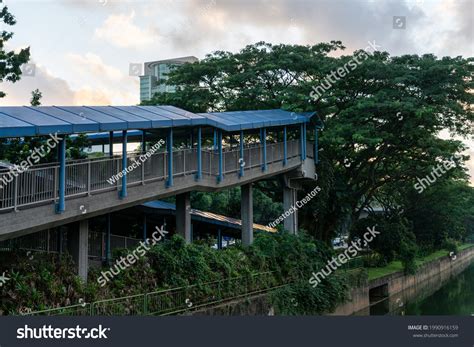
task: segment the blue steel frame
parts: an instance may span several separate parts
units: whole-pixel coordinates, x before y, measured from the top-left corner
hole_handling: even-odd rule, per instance
[[[222,130],[219,129],[218,132],[217,136],[218,138],[218,152],[219,156],[218,163],[218,174],[217,181],[218,183],[222,182],[223,178],[223,161],[222,142]]]
[[[240,157],[239,162],[240,168],[239,173],[239,177],[243,177],[244,175],[244,168],[245,164],[244,157],[244,135],[243,131],[240,131],[240,139],[239,143],[240,147]]]
[[[199,180],[202,178],[202,155],[201,151],[202,135],[202,131],[201,127],[198,127],[197,132],[197,170],[196,179]]]
[[[146,132],[144,129],[142,132],[142,153],[145,153],[146,151]]]
[[[168,161],[168,178],[166,186],[169,187],[173,186],[173,128],[169,128],[168,133],[167,143]]]
[[[319,138],[319,134],[320,126],[316,125],[314,131],[315,138],[314,149],[314,160],[315,164],[318,164],[319,162],[319,144],[318,146]]]
[[[147,240],[147,217],[145,213],[143,216],[143,241],[146,242]]]
[[[59,172],[58,183],[58,201],[56,205],[56,212],[61,213],[65,211],[66,170],[66,141],[64,136],[59,142],[58,149]],[[128,137],[127,130],[122,130],[122,168],[123,172],[119,197],[122,199],[127,197],[127,149]],[[215,127],[213,130],[214,139],[213,148],[218,151],[218,170],[217,183],[222,182],[224,174],[223,169],[223,130]],[[173,186],[173,127],[168,128],[167,145],[168,158],[167,165],[168,168],[166,186],[169,187]],[[197,126],[197,167],[196,180],[202,179],[202,126]],[[260,129],[260,141],[262,145],[262,162],[261,167],[264,172],[267,170],[267,148],[266,144],[267,130],[265,126]],[[307,123],[302,123],[300,128],[301,134],[300,142],[301,148],[301,160],[307,159]],[[323,127],[317,123],[314,128],[314,159],[316,164],[319,163],[319,131]],[[240,130],[240,161],[239,177],[244,177],[244,148],[245,144],[244,131]],[[287,165],[288,150],[287,145],[288,137],[286,124],[283,127],[283,166]],[[109,130],[109,156],[113,157],[113,142],[114,132]],[[142,130],[142,151],[146,152],[146,130]],[[146,235],[146,220],[143,227],[144,229],[144,238]]]
[[[301,160],[305,160],[306,158],[306,124],[304,123],[302,124],[301,125],[301,130],[300,128],[301,134],[300,138],[301,152]]]
[[[123,199],[127,197],[127,145],[127,131],[123,129],[122,134],[122,174],[123,172],[122,179],[122,188],[120,194],[120,198]]]
[[[66,140],[64,136],[59,142],[58,150],[59,170],[59,194],[58,192],[59,198],[58,203],[56,208],[56,212],[60,214],[65,211],[65,192],[66,170]]]
[[[109,133],[109,157],[112,157],[113,155],[113,139],[114,133],[115,132],[111,131]]]
[[[263,146],[262,153],[262,170],[264,173],[267,169],[267,165],[266,154],[267,154],[266,147],[266,128],[262,128],[260,131],[260,142],[261,142]]]

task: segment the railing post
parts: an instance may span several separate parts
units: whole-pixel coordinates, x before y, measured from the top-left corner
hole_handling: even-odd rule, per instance
[[[202,155],[201,150],[202,132],[201,127],[198,127],[197,132],[197,170],[196,179],[199,180],[202,178]]]
[[[142,161],[141,168],[141,177],[142,185],[146,184],[145,183],[145,165],[147,161],[143,162]]]
[[[18,185],[19,175],[14,177],[14,209],[15,213],[17,211],[18,203]]]
[[[242,177],[244,176],[244,164],[245,166],[244,157],[244,134],[242,130],[240,132],[240,158],[239,163],[240,167],[239,176]]]
[[[56,206],[56,213],[63,213],[65,210],[65,197],[66,175],[66,141],[65,137],[62,137],[59,142],[58,147],[58,157],[60,165],[59,168],[59,200]]]
[[[305,159],[304,152],[304,128],[303,123],[301,123],[300,130],[300,154],[301,160],[303,160]]]
[[[283,139],[283,156],[284,154],[283,161],[283,166],[286,166],[287,162],[287,126],[284,126],[283,133],[284,134]]]
[[[127,166],[127,131],[123,129],[122,136],[122,184],[122,188],[120,194],[120,198],[123,199],[127,197],[127,170],[126,172]]]
[[[169,127],[167,141],[168,162],[168,178],[166,186],[169,187],[173,186],[173,129]]]
[[[307,140],[306,142],[307,134],[307,128],[306,123],[303,123],[303,137],[304,141],[303,146],[304,152],[304,156],[303,160],[305,160],[307,155]]]
[[[217,147],[217,131],[214,127],[213,132],[213,151],[216,151]]]
[[[89,159],[88,164],[88,171],[87,182],[88,182],[87,189],[87,193],[89,197],[91,194],[91,162]]]
[[[262,128],[261,131],[261,141],[260,141],[263,146],[262,151],[262,171],[264,171],[264,173],[267,169],[267,163],[266,156],[267,158],[266,143],[266,128]]]
[[[217,181],[218,183],[222,182],[223,178],[223,161],[222,142],[222,130],[219,129],[218,132],[218,151],[219,155],[218,168],[218,174]]]

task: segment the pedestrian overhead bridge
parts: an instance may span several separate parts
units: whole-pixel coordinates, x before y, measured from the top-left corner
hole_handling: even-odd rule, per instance
[[[190,202],[189,192],[194,190],[211,191],[242,185],[242,243],[251,244],[253,235],[252,183],[276,175],[285,174],[294,177],[315,179],[314,163],[318,161],[318,131],[321,127],[314,112],[296,113],[278,109],[272,110],[200,113],[196,114],[171,106],[41,106],[37,107],[0,107],[0,139],[22,138],[27,142],[29,137],[45,137],[56,134],[59,138],[57,146],[57,161],[31,165],[7,166],[0,171],[0,240],[7,239],[78,221],[81,231],[87,230],[87,219],[176,194],[176,228],[190,242]],[[66,137],[79,134],[94,134],[96,141],[107,141],[108,152],[103,157],[80,160],[67,160]],[[296,198],[295,190],[288,185],[284,194],[286,205],[294,203]],[[129,134],[140,141],[139,151],[127,152]],[[297,221],[285,221],[285,227],[296,232]],[[119,140],[121,145],[122,153],[113,153],[113,142]],[[165,144],[151,155],[149,150],[160,141]],[[110,178],[121,173],[121,177],[111,184]],[[107,133],[106,138],[96,133]]]

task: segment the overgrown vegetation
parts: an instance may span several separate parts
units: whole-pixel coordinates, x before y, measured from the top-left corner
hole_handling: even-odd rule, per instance
[[[84,285],[73,275],[74,270],[71,259],[67,256],[48,255],[36,253],[31,260],[21,252],[1,253],[1,272],[7,270],[10,279],[0,290],[2,294],[1,314],[13,314],[25,308],[37,310],[80,303],[80,299],[89,302],[107,298],[120,297],[171,288],[270,271],[274,274],[272,283],[281,283],[290,277],[295,283],[275,292],[271,297],[280,313],[288,314],[298,313],[307,314],[316,314],[331,310],[339,303],[344,301],[349,284],[347,273],[342,270],[329,277],[315,288],[310,287],[308,280],[312,272],[320,269],[333,254],[331,250],[321,242],[315,242],[305,235],[296,236],[284,233],[274,235],[262,234],[257,236],[253,245],[249,248],[233,247],[219,251],[213,249],[204,243],[185,244],[181,237],[175,236],[170,240],[158,243],[143,257],[136,263],[123,271],[103,287],[99,286],[97,279],[101,272],[110,268],[90,269],[88,285]],[[124,250],[119,252],[116,256],[126,254]]]

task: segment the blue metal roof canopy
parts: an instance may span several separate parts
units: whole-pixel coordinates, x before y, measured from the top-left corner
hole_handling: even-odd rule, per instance
[[[204,125],[212,126],[229,132],[267,127],[307,123],[315,113],[308,112],[304,113],[296,113],[277,109],[273,110],[239,111],[214,113],[201,113],[197,114],[186,111],[173,106],[51,106],[26,107],[0,107],[0,137],[15,137],[47,135],[52,133],[69,134],[89,132],[93,133],[111,131],[166,128],[172,127]]]

